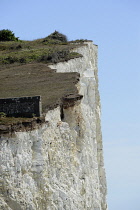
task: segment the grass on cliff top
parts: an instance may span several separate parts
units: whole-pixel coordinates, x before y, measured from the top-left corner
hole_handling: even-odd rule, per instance
[[[39,39],[32,41],[12,41],[0,42],[0,98],[34,96],[40,95],[42,100],[42,111],[44,112],[57,106],[60,102],[62,97],[67,94],[72,94],[77,93],[77,89],[75,85],[79,78],[79,73],[57,73],[49,68],[48,64],[61,62],[65,61],[82,56],[82,55],[72,51],[71,50],[80,45],[80,46],[84,45],[84,41],[80,40],[75,42],[60,42],[59,40],[43,39]],[[8,122],[7,119],[11,123],[17,120],[13,118],[5,119],[0,118],[0,123]]]
[[[61,42],[57,40],[51,40],[37,39],[38,40],[30,41],[12,41],[0,42],[0,65],[18,63],[22,64],[33,63],[31,62],[56,63],[66,61],[73,58],[79,57],[81,56],[80,54],[75,52],[71,52],[71,48],[72,49],[77,46],[71,43],[73,42]],[[81,41],[80,44],[83,44],[83,41]],[[79,45],[78,42],[77,45]]]

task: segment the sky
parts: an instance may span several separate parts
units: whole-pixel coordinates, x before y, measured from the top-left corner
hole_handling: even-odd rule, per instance
[[[109,210],[140,210],[140,133],[140,96],[139,92],[140,88],[140,0],[73,0],[69,1],[65,0],[18,0],[0,0],[0,29],[9,29],[13,31],[17,37],[23,40],[31,40],[45,37],[56,30],[67,35],[69,40],[82,39],[80,38],[92,40],[99,48],[98,56],[99,80],[99,89],[101,98],[102,112],[102,128],[104,152],[104,158],[106,171],[108,191],[108,206]]]

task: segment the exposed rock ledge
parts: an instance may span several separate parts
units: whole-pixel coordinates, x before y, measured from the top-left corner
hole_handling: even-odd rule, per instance
[[[1,137],[1,136],[5,135],[9,136],[16,132],[30,131],[34,129],[38,129],[39,128],[41,124],[46,123],[45,120],[45,115],[44,117],[40,117],[26,118],[3,118],[3,121],[1,118],[0,129],[0,139]],[[79,94],[69,94],[64,96],[58,101],[59,102],[49,107],[48,106],[48,110],[52,110],[59,106],[61,107],[61,118],[63,118],[62,116],[64,112],[63,109],[65,109],[74,106],[77,102],[83,98],[83,96]],[[11,119],[11,123],[10,121]]]

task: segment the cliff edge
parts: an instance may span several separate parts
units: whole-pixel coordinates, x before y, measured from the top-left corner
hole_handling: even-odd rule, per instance
[[[7,210],[64,210],[87,210],[107,210],[106,195],[107,190],[103,156],[102,138],[100,120],[100,99],[98,89],[98,79],[97,56],[98,46],[89,41],[70,50],[82,55],[76,58],[50,65],[46,68],[53,69],[61,76],[63,72],[67,76],[69,72],[72,78],[74,75],[74,85],[71,92],[65,91],[61,96],[61,103],[57,103],[55,106],[48,109],[44,106],[44,121],[39,126],[29,130],[15,131],[10,135],[2,134],[0,140],[0,209]],[[75,80],[78,74],[79,80]],[[34,75],[37,74],[35,70]]]

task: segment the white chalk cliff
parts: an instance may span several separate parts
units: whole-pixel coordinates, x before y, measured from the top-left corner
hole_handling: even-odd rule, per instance
[[[57,70],[57,72],[76,72],[80,73],[80,80],[77,85],[79,92],[84,97],[77,101],[75,105],[67,108],[63,110],[63,119],[61,116],[61,109],[59,106],[53,110],[47,111],[45,118],[45,122],[37,129],[30,131],[15,132],[11,137],[5,135],[1,136],[0,143],[0,209],[3,210],[85,210],[107,210],[106,197],[106,181],[103,157],[102,138],[100,120],[100,99],[98,90],[97,47],[90,40],[86,45],[77,47],[73,50],[83,55],[83,57],[72,59],[66,62],[50,65],[50,67]]]

